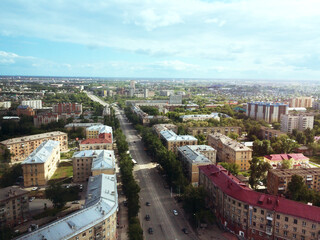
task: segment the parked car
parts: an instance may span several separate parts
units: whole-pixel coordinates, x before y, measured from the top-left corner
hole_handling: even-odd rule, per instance
[[[173,213],[176,217],[178,214],[177,210],[174,209],[173,212]]]
[[[146,206],[151,206],[150,202],[146,202]]]
[[[182,231],[186,234],[188,234],[188,230],[185,228],[183,228]]]
[[[29,200],[29,202],[31,202],[36,198],[34,197],[30,197]]]
[[[149,234],[153,234],[153,230],[150,226],[150,228],[148,228],[148,232]]]
[[[145,217],[146,221],[150,221],[150,215],[147,214]]]
[[[36,191],[40,188],[38,187],[34,187],[33,186],[32,191]]]

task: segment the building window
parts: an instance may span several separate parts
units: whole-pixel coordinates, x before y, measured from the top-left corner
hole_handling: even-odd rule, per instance
[[[288,235],[288,231],[284,231],[284,236],[287,236]]]
[[[301,240],[305,240],[305,237],[303,236],[301,236]]]
[[[302,229],[302,233],[305,234],[306,232],[306,230]]]
[[[261,210],[261,214],[264,215],[264,210]]]
[[[294,219],[293,223],[294,221],[294,224],[296,224],[298,223],[297,219]]]
[[[255,211],[253,212],[257,212],[257,209],[256,208],[252,209]]]
[[[260,234],[258,235],[263,236],[263,233],[261,232],[258,233]]]
[[[288,229],[288,225],[286,223],[284,226],[285,229]]]
[[[255,233],[255,229],[252,229],[252,233]]]
[[[257,223],[253,222],[253,226],[256,226],[256,224]]]
[[[276,222],[276,227],[279,227],[280,223],[279,225],[279,222]]]
[[[302,221],[302,226],[306,227],[304,226],[306,226],[306,222],[304,221]]]
[[[293,227],[293,231],[296,232],[297,230],[297,228],[295,227]]]
[[[288,222],[288,217],[285,217],[285,221]]]
[[[260,224],[260,229],[263,229],[263,224]]]
[[[293,234],[292,238],[293,236],[294,240],[296,238],[296,234]]]
[[[312,229],[316,229],[316,225],[314,224],[312,224]]]
[[[85,231],[82,235],[82,237],[85,237],[86,236],[86,232]]]

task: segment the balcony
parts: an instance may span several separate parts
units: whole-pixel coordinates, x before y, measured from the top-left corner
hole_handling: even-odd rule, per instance
[[[266,226],[266,234],[271,235],[272,235],[273,229],[271,226]]]

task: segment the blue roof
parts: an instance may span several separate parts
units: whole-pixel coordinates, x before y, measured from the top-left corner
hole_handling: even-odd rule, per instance
[[[49,156],[51,156],[52,152],[60,145],[59,141],[48,140],[40,144],[37,148],[37,149],[32,152],[22,163],[23,164],[27,164],[44,163],[47,161]]]
[[[168,141],[183,141],[187,140],[191,141],[189,140],[197,141],[197,138],[194,137],[190,135],[178,135],[174,132],[171,130],[164,130],[160,132],[160,135]]]

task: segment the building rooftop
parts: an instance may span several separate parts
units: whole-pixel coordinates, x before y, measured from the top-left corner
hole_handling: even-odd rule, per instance
[[[240,143],[235,140],[232,139],[220,133],[217,133],[217,132],[213,134],[208,135],[216,139],[219,139],[224,145],[228,146],[234,150],[237,151],[251,151],[253,150]]]
[[[27,105],[20,105],[16,108],[21,109],[26,109],[31,108]]]
[[[22,163],[22,164],[26,164],[45,163],[48,159],[48,158],[56,148],[60,146],[60,145],[59,141],[48,140],[40,144]]]
[[[89,178],[88,187],[84,209],[77,211],[74,213],[52,223],[44,227],[23,236],[17,239],[24,240],[52,240],[69,239],[90,228],[101,222],[117,211],[118,205],[118,201],[116,177],[115,175],[100,174]]]
[[[65,124],[64,128],[81,127],[84,127],[85,128],[93,126],[102,125],[101,123],[70,123],[66,125]]]
[[[87,127],[86,130],[89,131],[97,131],[100,133],[98,134],[105,133],[112,133],[112,127],[104,125],[95,125],[93,126]]]
[[[96,138],[94,139],[86,139],[80,142],[82,143],[79,144],[97,144],[101,143],[99,144],[104,143],[112,143],[112,139]]]
[[[165,140],[166,138],[166,141],[197,141],[197,138],[194,137],[190,135],[178,135],[171,130],[164,130],[160,132],[160,134]]]
[[[320,168],[301,168],[299,169],[273,169],[269,170],[272,174],[276,175],[279,177],[289,177],[296,174],[297,175],[303,176],[304,175],[320,175]]]
[[[53,132],[44,133],[40,134],[32,135],[21,137],[9,139],[5,140],[1,142],[0,143],[5,145],[21,143],[28,141],[31,141],[46,138],[59,136],[63,134],[67,136],[67,133],[59,131],[55,131]]]
[[[254,104],[262,106],[264,105],[269,106],[288,106],[288,104],[282,103],[265,102],[251,102],[248,104]]]
[[[115,160],[114,151],[112,150],[103,150],[93,161],[91,170],[95,170],[110,169],[115,168]]]
[[[220,119],[220,115],[221,117],[222,115],[226,117],[230,117],[228,115],[221,113],[213,112],[210,114],[202,114],[188,115],[184,115],[180,116],[180,118],[185,119],[201,118],[213,118]]]
[[[197,163],[208,163],[208,164],[212,163],[206,156],[201,153],[204,151],[212,151],[216,152],[216,150],[210,146],[204,145],[185,145],[187,146],[182,146],[178,148],[178,152],[179,151],[185,155],[185,156],[189,162],[190,163],[196,164]]]
[[[266,158],[270,160],[271,161],[280,161],[292,159],[297,160],[309,160],[309,158],[305,156],[301,153],[295,153],[291,154],[273,154],[264,156],[264,158]]]
[[[205,166],[200,166],[199,169],[217,186],[226,194],[233,198],[246,203],[252,206],[260,207],[268,210],[277,212],[301,218],[306,219],[320,223],[320,208],[302,203],[286,199],[281,197],[257,192],[252,190],[239,180],[228,172],[228,171],[219,165],[209,165]]]
[[[0,189],[0,202],[5,201],[6,201],[11,198],[21,195],[27,194],[29,191],[24,190],[17,186],[11,186],[4,188]]]

